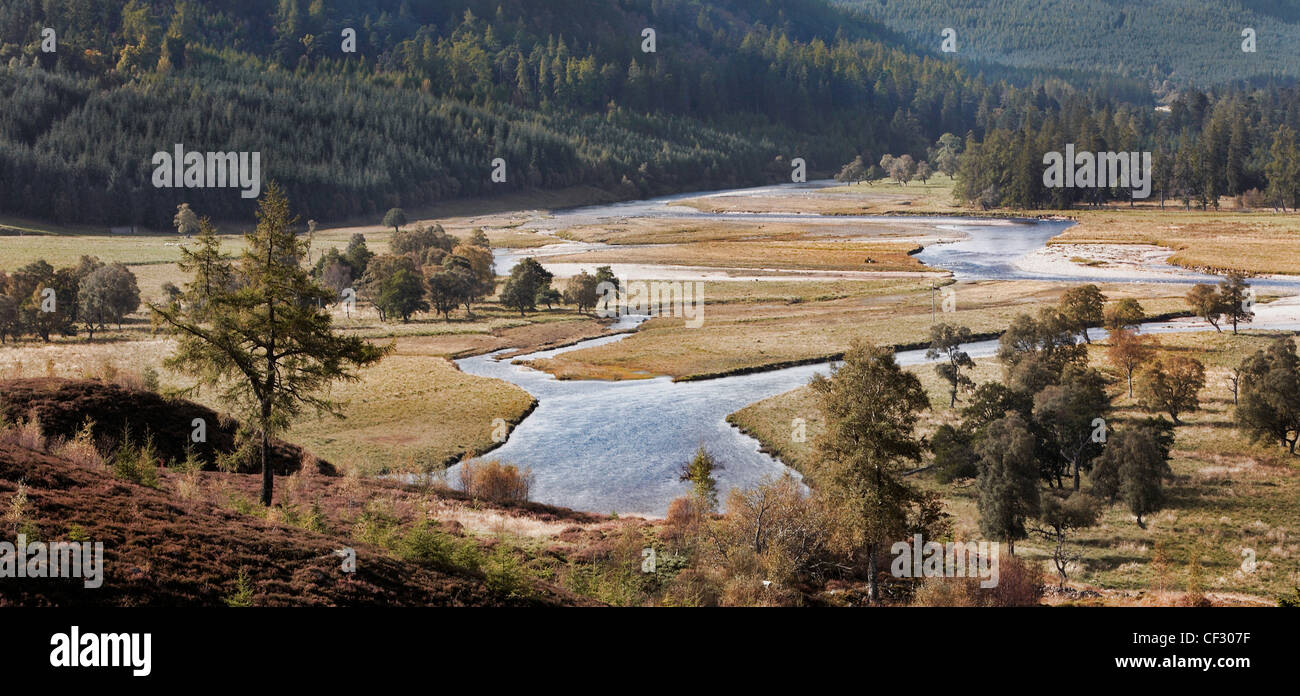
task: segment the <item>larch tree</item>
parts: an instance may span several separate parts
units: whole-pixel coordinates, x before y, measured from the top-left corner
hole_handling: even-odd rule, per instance
[[[357,337],[335,333],[330,315],[318,306],[332,298],[333,292],[315,283],[305,268],[306,244],[294,235],[295,220],[290,216],[289,201],[273,181],[259,202],[257,228],[245,235],[246,248],[235,267],[240,284],[230,288],[210,286],[204,304],[150,305],[156,321],[176,336],[177,350],[165,363],[169,368],[196,378],[196,388],[215,388],[222,400],[247,416],[260,442],[262,476],[261,503],[268,507],[272,502],[274,473],[270,459],[271,439],[307,408],[340,416],[338,405],[324,394],[331,382],[357,380],[356,369],[378,362],[389,351]]]

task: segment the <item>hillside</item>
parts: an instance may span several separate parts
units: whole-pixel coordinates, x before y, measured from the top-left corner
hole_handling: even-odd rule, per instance
[[[458,0],[436,3],[283,0],[277,4],[222,0],[110,3],[94,0],[20,1],[0,7],[0,96],[10,105],[0,116],[0,212],[41,220],[168,229],[180,201],[217,220],[251,220],[253,202],[234,188],[157,188],[152,157],[179,144],[194,152],[260,152],[262,181],[279,180],[304,219],[373,218],[393,206],[414,207],[461,197],[592,184],[626,198],[685,189],[790,180],[790,158],[803,157],[814,173],[838,170],[845,152],[903,149],[920,154],[943,133],[970,129],[982,104],[997,103],[1001,88],[983,83],[948,62],[922,57],[881,26],[819,0],[574,2]],[[44,27],[59,27],[57,51],[40,49]],[[356,30],[356,52],[343,52],[344,29]],[[492,162],[505,160],[506,181],[492,181]],[[657,31],[654,52],[642,44],[645,28]]]
[[[950,27],[957,31],[959,57],[1029,68],[1094,70],[1181,84],[1210,85],[1229,81],[1271,77],[1300,78],[1300,6],[1284,0],[1010,0],[836,0],[837,4],[866,13],[938,53],[942,29]],[[1243,53],[1241,31],[1248,27],[1256,30],[1257,52]]]
[[[29,543],[80,540],[103,543],[103,583],[88,589],[79,581],[33,578],[4,584],[0,606],[79,605],[113,606],[330,605],[440,606],[557,605],[590,604],[587,600],[516,570],[505,545],[494,553],[490,542],[484,548],[454,520],[439,524],[427,515],[433,505],[445,510],[460,509],[457,494],[448,491],[442,504],[435,493],[398,483],[329,476],[310,471],[282,480],[277,506],[266,511],[253,503],[260,477],[235,473],[188,471],[149,464],[147,470],[123,465],[118,454],[110,461],[74,440],[48,437],[37,428],[12,426],[0,427],[0,500],[4,500],[3,535],[11,544],[22,533]],[[533,504],[518,505],[505,512],[490,503],[474,503],[481,517],[494,509],[515,519],[569,525],[599,521],[595,516]],[[336,549],[355,549],[355,572],[344,572]],[[132,421],[137,431],[160,426],[145,412]]]

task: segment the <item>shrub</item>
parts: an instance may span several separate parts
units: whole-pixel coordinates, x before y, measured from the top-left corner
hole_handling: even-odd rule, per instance
[[[501,597],[528,597],[531,593],[528,570],[521,565],[505,542],[499,542],[489,558],[484,563],[482,568],[488,589]]]
[[[504,465],[497,460],[485,462],[468,462],[463,465],[460,474],[463,491],[471,496],[500,503],[527,502],[533,481],[531,470],[519,471],[515,465]]]
[[[157,488],[159,479],[158,471],[159,459],[151,434],[139,448],[131,445],[129,440],[125,436],[112,456],[112,470],[114,477],[152,488]]]
[[[4,516],[5,521],[17,528],[22,524],[29,499],[27,492],[28,488],[24,481],[19,481],[15,494],[11,497]]]
[[[248,607],[253,606],[253,590],[246,571],[241,568],[235,580],[235,587],[232,593],[223,598],[224,603],[228,606],[233,607]]]
[[[1014,556],[1000,558],[999,581],[997,586],[986,590],[985,605],[998,607],[1035,606],[1040,602],[1043,592],[1044,580],[1041,566],[1036,563],[1028,562]]]
[[[6,428],[4,434],[6,439],[16,445],[23,448],[43,452],[47,450],[48,442],[41,424],[34,411],[25,419],[21,420],[14,426]]]
[[[56,446],[53,451],[56,456],[79,465],[99,467],[103,465],[103,459],[97,447],[94,439],[93,430],[95,424],[93,420],[87,419],[73,438]]]

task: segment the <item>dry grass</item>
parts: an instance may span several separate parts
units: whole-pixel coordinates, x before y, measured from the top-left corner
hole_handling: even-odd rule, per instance
[[[1152,244],[1174,250],[1169,263],[1193,269],[1215,271],[1237,270],[1250,273],[1277,274],[1300,274],[1300,216],[1267,212],[1252,212],[1160,210],[1146,207],[1135,209],[1078,210],[1071,213],[1080,222],[1052,240],[1052,244],[1095,243]]]
[[[785,212],[794,210],[831,215],[869,215],[902,213],[951,214],[971,212],[952,202],[953,181],[944,175],[938,175],[927,182],[913,181],[904,186],[892,181],[882,180],[803,191],[787,190],[759,197],[719,196],[690,199],[674,204],[688,206],[706,212]]]
[[[443,464],[467,453],[488,451],[495,444],[491,435],[501,422],[515,423],[533,406],[533,398],[522,389],[498,380],[466,375],[445,359],[416,355],[394,355],[361,373],[362,381],[335,386],[332,396],[346,403],[343,421],[328,416],[306,419],[294,425],[286,438],[333,462],[369,473],[392,472],[425,473],[441,470]]]
[[[585,263],[596,264],[625,263],[744,269],[778,269],[832,271],[910,272],[934,271],[909,255],[920,248],[912,242],[807,241],[782,241],[760,240],[743,242],[737,241],[696,242],[680,244],[659,244],[602,250],[550,257],[549,261],[556,263]]]
[[[626,376],[670,375],[674,377],[725,373],[800,360],[823,358],[843,352],[854,337],[864,337],[883,345],[909,344],[927,339],[932,319],[931,291],[928,282],[907,278],[886,283],[839,287],[841,292],[818,299],[783,301],[759,289],[763,282],[735,284],[748,287],[750,301],[735,301],[744,298],[724,283],[706,284],[702,327],[689,329],[682,318],[657,318],[645,323],[635,335],[612,344],[565,353],[550,359],[535,361],[532,366],[569,378],[619,378]],[[965,325],[977,333],[1003,330],[1017,313],[1031,312],[1038,304],[1055,303],[1066,286],[1052,283],[987,281],[955,284],[956,311],[940,320]],[[1184,309],[1178,288],[1130,285],[1102,287],[1109,297],[1139,296],[1149,314]],[[712,303],[715,287],[728,301]],[[815,293],[819,284],[809,283],[806,293]]]

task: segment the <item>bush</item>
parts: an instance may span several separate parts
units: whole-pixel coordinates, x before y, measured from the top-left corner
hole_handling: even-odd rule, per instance
[[[114,477],[152,488],[157,488],[159,479],[158,472],[160,461],[151,435],[146,437],[145,443],[138,447],[133,447],[125,437],[112,456],[112,470]]]
[[[533,479],[531,470],[520,471],[513,465],[504,465],[496,460],[485,462],[468,462],[463,465],[460,474],[463,491],[473,497],[500,503],[527,502]]]
[[[485,562],[482,569],[484,573],[486,584],[489,590],[501,597],[528,597],[531,593],[531,586],[529,582],[529,572],[520,564],[507,544],[503,542],[499,542],[489,558]]]
[[[477,542],[441,531],[426,522],[413,527],[395,542],[395,552],[403,559],[431,566],[437,569],[447,571],[461,569],[477,570],[484,564]]]
[[[1033,606],[1039,604],[1043,593],[1044,580],[1041,567],[1037,564],[1025,561],[1013,556],[1001,556],[999,560],[998,585],[989,589],[980,587],[981,579],[968,577],[952,578],[925,578],[920,584],[913,596],[912,605],[917,606],[946,607],[1000,607]]]
[[[93,434],[94,420],[87,419],[74,437],[70,440],[57,445],[52,453],[61,458],[80,465],[98,467],[103,465],[103,459],[96,445]]]
[[[1025,561],[1013,556],[1008,556],[1000,559],[999,582],[997,586],[986,590],[985,605],[998,607],[1035,606],[1040,602],[1043,593],[1044,581],[1042,569],[1039,564]]]

